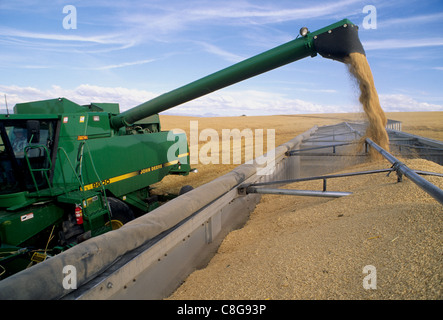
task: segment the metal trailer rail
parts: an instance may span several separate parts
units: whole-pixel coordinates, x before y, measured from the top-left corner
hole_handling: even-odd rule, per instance
[[[401,122],[392,120],[388,120],[386,128],[389,137],[391,153],[402,155],[403,158],[421,158],[435,162],[443,166],[443,142],[436,140],[404,132],[401,131]],[[350,129],[355,131],[361,138],[366,128],[366,123],[347,123]]]
[[[391,154],[382,148],[370,139],[366,137],[366,142],[392,164],[394,169],[399,176],[400,181],[403,174],[443,205],[443,190],[439,188],[425,179],[418,175],[415,171],[408,168],[405,164],[401,162]]]
[[[390,146],[391,152],[394,152],[400,154],[405,158],[411,157],[417,157],[429,160],[437,163],[443,166],[443,142],[419,136],[395,130],[387,129],[390,139]]]
[[[309,177],[341,170],[349,166],[364,162],[366,154],[364,150],[360,150],[358,141],[360,138],[360,132],[345,121],[339,124],[319,127],[317,131],[307,139],[302,142],[299,149],[294,149],[287,153],[287,156],[297,158],[303,171],[299,172],[297,178]]]
[[[362,141],[363,133],[366,128],[366,123],[349,123],[345,122],[336,125],[320,127],[315,134],[304,140],[300,149],[288,151],[286,156],[302,158],[301,167],[306,177],[295,179],[248,184],[244,184],[239,187],[239,193],[244,195],[256,193],[263,194],[278,194],[304,196],[329,197],[337,197],[348,196],[350,192],[327,191],[327,180],[332,178],[347,177],[365,174],[396,171],[399,183],[404,175],[410,179],[439,202],[443,205],[443,191],[419,175],[430,175],[443,176],[442,174],[412,170],[388,152],[368,138]],[[401,128],[401,121],[388,120],[387,130],[391,145],[397,146],[399,142],[408,148],[393,148],[404,157],[418,157],[432,160],[440,164],[443,157],[443,143],[437,141],[397,131]],[[376,170],[332,175],[312,176],[313,172],[326,171],[325,167],[339,169],[340,163],[345,165],[356,164],[367,156],[369,147],[373,148],[393,165],[391,169]],[[317,180],[323,180],[323,190],[301,190],[274,188],[270,188],[269,185],[288,184],[302,181]],[[411,146],[422,151],[413,153],[405,152]],[[355,148],[359,145],[363,145],[363,141],[365,147]],[[347,157],[353,158],[353,160],[343,160]],[[430,155],[429,150],[434,151]]]

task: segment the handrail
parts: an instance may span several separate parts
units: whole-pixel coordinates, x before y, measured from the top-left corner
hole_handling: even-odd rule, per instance
[[[66,151],[65,151],[63,147],[58,147],[57,152],[62,151],[66,158],[68,163],[71,168],[73,172],[75,177],[77,178],[80,187],[83,191],[84,186],[77,174],[70,160]],[[65,185],[65,190],[67,190],[66,180],[64,172],[61,166],[61,161],[57,161],[60,163],[61,171],[63,179],[64,187]]]
[[[37,182],[35,178],[34,171],[38,171],[43,172],[44,175],[49,188],[52,195],[52,189],[47,172],[51,170],[52,164],[50,157],[50,154],[46,146],[42,145],[27,145],[24,149],[24,157],[27,163],[29,171],[38,195],[40,196],[40,193]],[[42,168],[34,169],[31,165],[28,154],[28,150],[31,149],[39,149],[42,148],[46,152],[46,156],[49,163],[49,167],[47,168]]]
[[[443,205],[443,190],[439,188],[425,179],[418,175],[415,171],[408,168],[405,164],[401,162],[391,154],[387,151],[374,142],[370,138],[366,138],[365,141],[378,152],[387,160],[393,165],[393,169],[397,172],[398,175],[404,175],[416,184],[422,189]]]

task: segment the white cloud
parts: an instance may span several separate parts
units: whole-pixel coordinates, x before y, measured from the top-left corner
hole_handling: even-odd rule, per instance
[[[135,106],[143,102],[154,98],[157,94],[143,90],[138,90],[119,87],[103,87],[86,84],[82,84],[74,89],[67,89],[57,86],[53,86],[47,90],[41,90],[36,88],[30,87],[8,86],[0,85],[0,92],[2,96],[6,93],[8,105],[10,108],[18,103],[41,100],[52,99],[62,97],[66,98],[78,104],[88,104],[92,102],[100,102],[119,103],[121,111]]]
[[[437,37],[432,38],[412,38],[406,39],[388,39],[369,41],[364,41],[363,46],[365,50],[401,49],[410,48],[426,47],[439,46],[443,46],[443,38]]]
[[[258,23],[275,23],[285,21],[293,21],[299,19],[304,19],[331,15],[338,12],[342,12],[345,7],[360,1],[358,0],[346,0],[342,1],[336,1],[328,3],[323,3],[316,5],[309,4],[302,8],[298,3],[292,8],[281,8],[274,6],[260,6],[247,2],[235,1],[227,5],[224,2],[222,6],[214,5],[210,7],[193,9],[192,8],[187,12],[192,16],[201,19],[245,19],[246,22],[251,23],[251,19]]]
[[[439,12],[437,13],[430,14],[424,15],[420,15],[401,18],[385,19],[382,20],[378,22],[378,27],[384,27],[382,28],[390,27],[396,25],[407,26],[407,25],[411,26],[420,25],[425,23],[429,23],[435,21],[441,21],[443,18],[443,12]]]
[[[64,41],[70,41],[82,43],[86,43],[90,42],[100,44],[111,44],[120,43],[121,38],[115,34],[111,34],[91,36],[84,36],[65,34],[53,34],[25,31],[9,28],[0,28],[0,36],[14,37],[45,40]]]
[[[2,27],[0,30],[0,42],[33,48],[40,50],[47,50],[61,52],[71,52],[76,50],[83,53],[92,53],[107,52],[126,49],[133,47],[137,42],[135,38],[123,33],[108,33],[96,35],[76,35],[68,34],[46,33],[36,32]]]
[[[357,106],[348,106],[314,103],[299,99],[291,98],[283,94],[256,90],[229,91],[223,90],[189,102],[164,112],[168,114],[201,116],[210,115],[226,116],[255,115],[303,114],[322,113],[355,112],[361,108]],[[129,109],[158,96],[159,94],[143,90],[130,89],[121,87],[103,87],[83,84],[73,89],[65,89],[58,86],[53,86],[46,91],[31,87],[8,86],[0,85],[0,96],[6,94],[10,112],[16,103],[64,97],[78,104],[88,104],[92,102],[108,102],[119,103],[121,111]],[[418,101],[411,97],[403,94],[379,94],[380,102],[385,112],[400,111],[443,111],[443,105],[434,104]]]
[[[145,64],[155,61],[155,59],[146,59],[148,60],[143,60],[131,62],[127,62],[118,64],[104,66],[100,67],[92,68],[90,69],[97,70],[107,70],[112,69],[125,67],[129,66]]]
[[[420,102],[409,96],[402,94],[379,94],[380,103],[383,108],[386,112],[401,111],[443,111],[443,105],[433,104],[425,102]]]
[[[208,43],[200,42],[196,42],[199,44],[203,46],[207,52],[214,54],[221,57],[222,58],[233,63],[236,63],[241,61],[245,59],[246,58],[232,53],[231,53],[216,46]]]
[[[206,111],[214,115],[223,116],[258,115],[269,115],[298,114],[317,113],[346,112],[345,108],[339,106],[318,104],[298,99],[289,98],[282,94],[263,91],[251,90],[244,90],[242,91],[225,91],[209,95],[187,103],[182,106],[166,111],[170,114],[189,115],[205,115]]]
[[[288,98],[281,94],[269,92],[250,90],[242,91],[225,91],[211,94],[189,102],[166,111],[170,114],[193,115],[204,115],[208,113],[221,116],[246,114],[251,115],[262,115],[330,112],[344,112],[347,111],[337,106],[323,105],[297,99]],[[40,100],[52,99],[60,97],[64,97],[78,104],[88,104],[92,102],[112,102],[119,103],[121,111],[134,107],[144,102],[155,98],[158,94],[142,90],[131,89],[120,87],[103,87],[83,84],[73,89],[65,89],[58,86],[53,86],[46,91],[31,87],[8,86],[0,85],[0,95],[6,94],[10,108],[17,103]]]

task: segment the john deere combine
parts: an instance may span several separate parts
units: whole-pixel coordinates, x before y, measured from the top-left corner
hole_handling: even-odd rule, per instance
[[[314,32],[301,28],[299,38],[155,98],[120,114],[118,104],[108,103],[92,103],[88,105],[79,105],[65,98],[17,104],[14,108],[14,114],[0,114],[0,278],[4,278],[69,248],[75,244],[113,229],[140,215],[150,211],[158,205],[158,199],[150,194],[151,186],[170,174],[187,175],[191,170],[189,163],[189,151],[185,135],[161,131],[158,113],[225,87],[303,58],[319,54],[324,57],[341,61],[352,52],[365,53],[358,37],[358,27],[346,19]]]

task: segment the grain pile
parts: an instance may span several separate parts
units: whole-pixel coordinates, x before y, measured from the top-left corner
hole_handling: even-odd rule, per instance
[[[388,178],[385,173],[328,180],[328,191],[353,191],[351,196],[334,199],[269,195],[264,196],[244,228],[232,232],[225,238],[218,251],[206,268],[193,272],[169,299],[442,299],[442,206],[405,177],[402,183],[398,183],[393,172]],[[368,265],[375,266],[377,274],[377,289],[363,289],[363,268]],[[443,167],[425,160],[403,160],[410,168],[443,173]],[[351,168],[345,172],[385,168],[391,165],[385,161],[376,161]],[[321,189],[321,181],[311,181],[285,186],[300,189]],[[443,177],[426,177],[430,181],[442,189]]]
[[[389,139],[385,129],[387,122],[385,114],[380,105],[378,94],[375,87],[372,72],[365,56],[360,53],[351,53],[345,61],[348,67],[349,71],[355,78],[360,88],[360,95],[359,100],[368,119],[369,123],[366,132],[366,137],[368,137],[380,146],[386,150],[389,150]],[[370,153],[372,157],[381,157],[378,153],[371,148]]]

